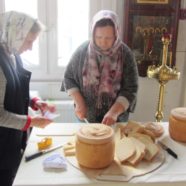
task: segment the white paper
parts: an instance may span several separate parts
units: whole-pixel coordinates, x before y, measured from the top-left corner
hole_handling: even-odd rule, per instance
[[[44,113],[44,117],[48,119],[53,120],[61,115],[59,114],[49,112],[51,111],[47,111]]]

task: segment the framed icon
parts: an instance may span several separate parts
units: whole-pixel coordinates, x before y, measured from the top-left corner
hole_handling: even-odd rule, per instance
[[[177,37],[178,25],[179,14],[180,4],[180,0],[125,0],[124,29],[124,41],[133,51],[135,55],[137,63],[140,77],[146,77],[146,72],[149,65],[160,65],[162,61],[162,47],[163,47],[161,39],[163,35],[168,34],[171,36],[171,42],[169,45],[169,51],[168,60],[167,64],[172,67],[176,62],[175,57]]]

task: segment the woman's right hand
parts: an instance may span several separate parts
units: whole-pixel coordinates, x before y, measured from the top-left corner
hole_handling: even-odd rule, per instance
[[[84,98],[79,91],[74,91],[68,94],[72,97],[73,101],[74,99],[75,109],[75,113],[77,117],[81,120],[84,120],[82,119],[86,118],[87,110],[86,104]]]
[[[53,121],[44,117],[40,116],[34,116],[36,117],[31,117],[31,122],[30,126],[33,127],[33,126],[36,127],[40,128],[44,128],[48,125],[53,122]]]
[[[76,103],[75,108],[75,113],[77,117],[81,120],[84,120],[82,119],[86,118],[87,109],[85,104],[77,105]]]

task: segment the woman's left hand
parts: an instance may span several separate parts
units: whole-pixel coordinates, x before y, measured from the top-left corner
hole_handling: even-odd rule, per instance
[[[123,105],[118,102],[115,102],[110,109],[105,115],[102,121],[102,123],[107,125],[111,125],[115,124],[117,120],[119,115],[125,111],[125,109]]]
[[[102,123],[111,126],[109,125],[114,125],[116,123],[117,119],[117,114],[111,112],[107,112],[107,113],[104,117],[102,121]]]
[[[43,116],[46,111],[52,112],[52,113],[56,111],[56,109],[55,105],[47,103],[47,102],[40,100],[39,100],[35,102],[35,106],[39,109],[40,109],[40,110]]]

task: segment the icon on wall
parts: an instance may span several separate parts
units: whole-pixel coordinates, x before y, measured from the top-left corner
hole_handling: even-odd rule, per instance
[[[168,57],[170,61],[168,65],[173,66],[175,65],[175,57],[177,36],[179,12],[180,4],[180,0],[176,1],[172,0],[125,0],[124,38],[124,42],[127,43],[134,53],[138,67],[139,74],[142,78],[147,76],[147,69],[149,65],[154,65],[158,66],[161,62],[162,58],[162,44],[161,37],[167,34],[171,35],[171,43],[169,47],[169,52]]]

